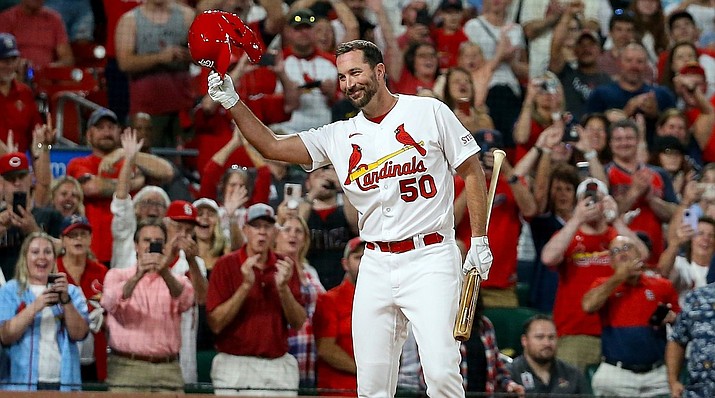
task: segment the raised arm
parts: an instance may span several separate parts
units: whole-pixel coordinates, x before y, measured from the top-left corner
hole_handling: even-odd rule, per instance
[[[311,164],[312,160],[305,145],[299,137],[295,135],[278,137],[252,113],[250,109],[240,100],[234,88],[232,80],[228,75],[222,80],[219,74],[213,72],[209,77],[209,92],[211,96],[229,110],[234,120],[246,139],[266,158],[299,164]]]

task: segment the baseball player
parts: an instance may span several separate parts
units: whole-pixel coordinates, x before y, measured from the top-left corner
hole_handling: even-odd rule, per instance
[[[460,358],[459,345],[452,336],[462,278],[459,265],[461,258],[454,238],[453,209],[454,190],[452,172],[458,172],[465,180],[472,223],[471,246],[461,271],[475,268],[485,280],[493,261],[485,231],[486,209],[485,177],[477,157],[479,146],[446,105],[436,99],[392,94],[386,86],[385,66],[379,49],[370,41],[356,40],[340,45],[336,52],[340,90],[361,112],[347,121],[340,121],[279,139],[241,102],[228,75],[224,78],[214,72],[208,78],[210,97],[228,109],[247,140],[265,157],[303,165],[309,170],[333,163],[347,197],[358,211],[361,238],[367,242],[356,290],[353,317],[353,331],[356,359],[359,397],[390,397],[395,395],[400,353],[410,321],[418,344],[429,397],[465,397],[459,367]]]

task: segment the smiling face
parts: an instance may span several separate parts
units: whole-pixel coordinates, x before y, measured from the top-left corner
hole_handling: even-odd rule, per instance
[[[458,100],[467,99],[471,100],[473,97],[473,92],[471,78],[469,75],[459,70],[450,71],[447,87],[451,97]]]
[[[47,277],[54,270],[55,264],[55,257],[53,245],[48,239],[40,237],[35,237],[29,244],[26,256],[28,277],[29,284],[39,284],[43,285],[47,284]]]
[[[698,229],[692,239],[691,247],[692,255],[693,255],[705,258],[711,258],[713,254],[715,243],[715,225],[709,222],[700,221],[698,224]]]
[[[638,137],[637,132],[630,128],[620,127],[613,129],[611,134],[610,147],[612,153],[615,159],[626,161],[630,161],[634,159],[637,153]]]
[[[54,192],[53,201],[53,207],[65,217],[78,213],[78,205],[79,207],[81,193],[73,182],[67,181],[58,186]]]
[[[377,92],[378,88],[378,74],[384,77],[384,64],[379,64],[373,69],[365,60],[362,50],[354,50],[343,54],[339,55],[336,60],[340,90],[350,101],[356,108],[363,108],[369,104]]]
[[[195,229],[197,239],[203,241],[208,241],[212,240],[213,236],[213,232],[215,227],[219,221],[219,217],[216,211],[210,207],[202,206],[197,209],[198,210],[197,217],[198,224]]]
[[[658,136],[672,136],[676,138],[682,142],[687,142],[687,125],[686,121],[684,117],[679,115],[674,115],[669,117],[662,125],[657,127],[657,131],[656,132]]]

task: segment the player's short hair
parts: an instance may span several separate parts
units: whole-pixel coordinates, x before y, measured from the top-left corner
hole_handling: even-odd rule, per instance
[[[553,324],[554,322],[551,316],[546,314],[535,314],[524,322],[522,330],[522,335],[527,335],[533,322],[541,320],[550,322]]]
[[[384,63],[383,55],[377,46],[372,42],[365,40],[354,40],[339,44],[335,52],[336,57],[353,51],[360,50],[363,52],[363,60],[373,68],[380,63]]]

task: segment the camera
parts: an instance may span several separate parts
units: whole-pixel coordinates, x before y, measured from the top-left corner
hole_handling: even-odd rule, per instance
[[[149,253],[163,253],[163,242],[159,241],[154,241],[149,243]]]
[[[274,66],[276,62],[276,57],[274,53],[269,52],[265,52],[260,59],[258,63],[259,66]]]
[[[649,319],[649,324],[653,326],[661,326],[664,320],[668,314],[670,310],[667,305],[663,303],[659,303],[656,309],[653,313]]]

